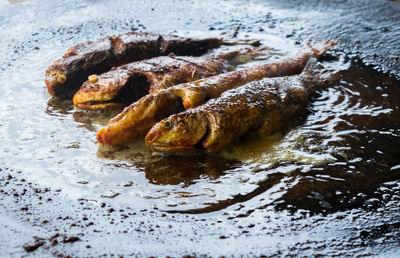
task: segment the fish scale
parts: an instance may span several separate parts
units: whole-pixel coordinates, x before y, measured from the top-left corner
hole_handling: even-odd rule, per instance
[[[134,62],[115,68],[108,72],[96,76],[94,81],[89,78],[75,95],[73,101],[76,107],[87,110],[101,110],[126,106],[137,100],[144,95],[161,89],[170,87],[174,85],[220,74],[232,68],[232,64],[237,58],[246,57],[249,59],[256,56],[264,54],[267,48],[261,48],[245,47],[219,54],[211,54],[199,57],[170,55],[157,57],[140,61]]]
[[[273,78],[267,78],[246,84],[238,88],[227,91],[218,98],[210,100],[205,104],[181,113],[173,115],[155,125],[146,136],[146,145],[155,151],[170,152],[181,152],[196,147],[200,142],[204,149],[212,151],[218,151],[225,148],[238,138],[252,130],[257,130],[263,134],[269,134],[285,127],[308,103],[309,98],[319,83],[326,85],[328,81],[331,82],[335,80],[335,73],[322,70],[316,67],[316,59],[311,59],[301,75]],[[323,76],[324,81],[318,81]],[[188,126],[192,130],[187,130]]]
[[[110,120],[107,126],[98,131],[97,136],[98,142],[105,145],[115,145],[128,142],[137,139],[138,137],[146,134],[156,122],[171,115],[182,111],[182,107],[188,109],[202,105],[210,99],[217,98],[224,92],[231,89],[239,87],[249,82],[259,80],[266,77],[275,77],[293,75],[301,73],[310,58],[315,57],[319,57],[336,45],[337,41],[322,41],[314,44],[308,43],[304,46],[292,57],[287,59],[250,68],[218,75],[192,82],[181,84],[149,94],[124,109],[122,113]]]
[[[108,71],[113,67],[125,64],[131,62],[157,56],[164,56],[173,53],[180,55],[193,55],[197,56],[203,54],[208,50],[218,47],[223,43],[222,40],[216,38],[196,39],[187,38],[170,35],[165,35],[143,32],[130,32],[116,36],[107,37],[95,42],[85,42],[68,49],[66,54],[62,58],[55,61],[47,68],[45,76],[45,80],[48,91],[51,95],[58,96],[70,95],[76,92],[84,81],[92,74],[99,74]]]

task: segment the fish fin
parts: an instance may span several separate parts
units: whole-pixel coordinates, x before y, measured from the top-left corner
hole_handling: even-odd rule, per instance
[[[322,56],[324,54],[329,50],[333,48],[334,46],[338,44],[338,41],[336,40],[327,40],[325,41],[321,41],[314,44],[311,41],[307,42],[307,44],[303,47],[307,50],[311,50],[314,56],[318,58]]]
[[[302,75],[303,81],[307,83],[309,89],[312,89],[314,87],[326,87],[330,84],[334,82],[339,80],[341,76],[340,70],[333,70],[329,69],[326,67],[314,57],[308,61],[304,69],[303,70]]]

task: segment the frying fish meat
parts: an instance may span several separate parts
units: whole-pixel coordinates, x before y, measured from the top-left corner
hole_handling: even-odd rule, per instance
[[[211,151],[221,150],[243,135],[252,130],[256,130],[263,134],[269,134],[283,128],[303,110],[308,103],[310,95],[315,91],[317,85],[326,85],[334,79],[334,73],[325,71],[310,64],[305,69],[301,75],[273,78],[265,78],[259,81],[252,82],[238,88],[227,91],[220,97],[212,100],[203,105],[171,116],[155,125],[146,136],[146,145],[154,151],[171,152],[183,152],[194,149],[199,143],[204,148]]]
[[[102,110],[107,108],[122,107],[132,103],[150,92],[169,87],[182,83],[208,77],[222,73],[232,69],[232,65],[244,60],[248,60],[255,56],[260,55],[265,52],[269,48],[251,48],[247,47],[216,55],[215,54],[199,57],[177,56],[173,55],[157,57],[131,63],[115,68],[110,71],[97,76],[93,75],[84,83],[79,91],[74,96],[73,101],[75,106],[81,109],[92,110]]]
[[[59,96],[74,93],[91,74],[99,74],[107,71],[116,66],[143,59],[175,53],[177,55],[193,55],[195,56],[203,54],[208,50],[222,45],[222,40],[216,38],[196,39],[187,38],[170,35],[163,35],[144,32],[129,32],[116,36],[109,36],[95,42],[88,41],[77,45],[69,49],[63,58],[55,61],[50,65],[46,71],[45,80],[48,91],[51,95],[55,95]]]
[[[146,134],[151,127],[160,120],[178,112],[201,105],[210,99],[219,97],[223,92],[240,86],[249,82],[259,80],[266,77],[273,77],[286,76],[298,74],[303,70],[306,64],[311,57],[320,57],[328,50],[332,48],[336,43],[335,41],[324,41],[312,45],[309,43],[302,47],[294,57],[288,59],[251,68],[219,75],[189,83],[180,84],[164,90],[160,90],[146,96],[124,109],[122,113],[110,120],[107,126],[98,131],[97,135],[97,139],[99,143],[107,145],[115,145],[131,141],[140,136]]]

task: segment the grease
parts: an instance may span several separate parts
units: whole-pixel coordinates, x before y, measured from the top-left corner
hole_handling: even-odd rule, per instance
[[[34,80],[22,80],[19,76],[9,81],[21,89],[19,96],[36,96],[24,98],[25,104],[32,107],[31,111],[21,108],[14,97],[9,100],[13,115],[0,129],[6,140],[2,148],[8,156],[8,163],[25,171],[29,177],[42,185],[58,187],[73,198],[85,198],[102,202],[107,196],[114,196],[109,201],[118,206],[130,205],[133,201],[137,208],[147,208],[155,206],[161,209],[188,210],[214,210],[223,209],[238,202],[237,196],[252,196],[266,192],[272,187],[269,181],[272,175],[281,175],[277,178],[299,177],[299,182],[315,183],[304,179],[315,171],[345,170],[359,175],[358,166],[369,160],[364,153],[359,154],[360,148],[365,148],[357,138],[378,136],[390,143],[398,139],[397,125],[399,114],[397,81],[371,71],[354,63],[350,68],[350,61],[340,54],[338,58],[329,58],[324,61],[324,66],[343,71],[343,79],[338,83],[316,93],[310,103],[307,110],[284,131],[265,137],[250,134],[226,150],[218,154],[205,153],[189,156],[174,157],[155,154],[146,149],[142,140],[114,148],[97,148],[95,134],[118,110],[104,113],[75,110],[69,100],[50,99],[43,93],[41,72],[53,54],[48,57],[32,70]],[[284,46],[279,38],[253,34],[254,38],[263,39],[263,43],[275,49],[267,58],[272,60],[283,58],[295,50],[288,41]],[[331,176],[351,184],[353,177],[332,172]],[[266,61],[265,56],[238,67],[240,69]],[[291,200],[290,193],[301,187],[297,184],[287,190],[287,200]],[[388,150],[381,150],[381,156],[391,155]],[[385,166],[396,168],[397,163],[389,164],[384,160]],[[308,199],[307,190],[303,190],[303,199]],[[34,160],[34,166],[26,163],[27,159]],[[26,61],[37,58],[34,53]],[[325,210],[321,205],[316,210]],[[375,180],[374,187],[380,183]],[[31,86],[33,82],[35,91]]]
[[[209,35],[234,27],[243,35],[253,33],[250,38],[278,33],[277,49],[288,48],[284,55],[293,49],[294,41],[311,37],[320,39],[341,38],[344,51],[355,53],[369,63],[398,76],[398,64],[396,38],[399,13],[392,2],[370,1],[359,9],[359,1],[321,1],[316,6],[314,2],[284,1],[239,2],[144,1],[138,6],[136,1],[84,2],[66,1],[62,3],[37,0],[5,8],[1,20],[2,45],[0,107],[1,167],[1,205],[5,214],[1,214],[3,253],[24,256],[23,242],[30,243],[38,231],[50,238],[57,230],[79,235],[82,240],[72,244],[42,247],[34,252],[38,256],[60,255],[85,256],[100,256],[106,254],[146,256],[163,256],[167,252],[180,256],[190,255],[205,256],[263,256],[335,256],[368,255],[398,256],[399,220],[399,199],[398,106],[398,82],[356,63],[350,68],[345,81],[354,85],[341,84],[316,94],[308,107],[309,111],[277,139],[277,146],[292,133],[300,130],[306,132],[298,147],[289,146],[304,153],[329,153],[330,147],[337,161],[326,164],[286,161],[273,165],[260,159],[253,163],[245,157],[210,175],[204,170],[206,159],[197,166],[181,161],[175,167],[199,173],[172,174],[173,167],[148,166],[154,173],[147,177],[144,167],[134,164],[134,160],[99,159],[94,134],[100,124],[90,122],[93,118],[75,121],[72,106],[59,110],[46,104],[50,97],[44,91],[43,72],[50,63],[61,56],[68,47],[86,40],[92,40],[133,29],[166,32],[196,28],[198,34]],[[161,212],[156,206],[167,209],[201,214],[170,214]],[[342,102],[351,110],[347,118],[344,109],[335,115]],[[225,197],[212,192],[216,187],[228,193]],[[100,197],[114,195],[113,189],[121,193],[112,199]],[[144,197],[157,197],[158,192],[160,198],[153,200]],[[252,187],[237,189],[250,183]],[[205,184],[208,188],[193,188]],[[193,32],[182,31],[184,36]],[[49,107],[53,115],[45,112]]]

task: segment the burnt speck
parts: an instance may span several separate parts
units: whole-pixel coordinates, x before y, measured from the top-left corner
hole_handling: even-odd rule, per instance
[[[70,237],[64,236],[62,242],[65,243],[72,243],[80,240],[80,238],[75,236],[68,236]]]
[[[26,243],[22,246],[24,250],[28,252],[32,252],[36,250],[41,246],[45,244],[44,239],[38,237],[34,237],[34,242],[35,243],[31,244]]]
[[[51,242],[51,246],[56,246],[58,244],[58,240],[56,239],[52,239]]]
[[[398,38],[400,14],[400,4],[392,1],[317,1],[276,0],[256,1],[152,1],[79,1],[66,0],[61,5],[53,1],[29,1],[0,8],[1,21],[0,102],[0,167],[1,253],[5,256],[81,257],[116,256],[158,257],[167,254],[173,256],[265,256],[269,257],[348,256],[398,256],[400,183],[399,166],[400,125],[399,50]],[[242,43],[259,40],[261,46],[273,47],[272,52],[253,61],[260,63],[284,59],[297,51],[304,42],[333,39],[340,40],[335,50],[320,60],[331,69],[342,69],[339,82],[318,89],[307,104],[306,110],[285,129],[265,138],[255,133],[240,139],[228,149],[216,154],[209,153],[180,157],[148,153],[142,141],[112,148],[103,154],[96,141],[96,132],[121,111],[87,112],[75,109],[71,97],[51,100],[46,94],[44,74],[48,66],[76,44],[126,32],[130,29],[193,37],[223,37],[231,35],[240,45],[222,47],[219,51],[249,45]],[[118,197],[103,199],[111,192],[121,193]],[[43,239],[31,238],[39,232]]]

